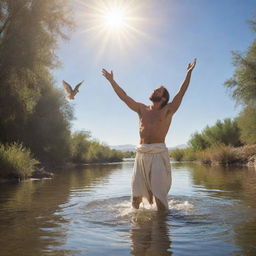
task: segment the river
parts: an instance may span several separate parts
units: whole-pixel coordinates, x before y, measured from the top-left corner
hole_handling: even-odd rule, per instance
[[[140,210],[132,210],[130,202],[130,187],[133,162],[125,162],[116,164],[84,166],[70,170],[57,171],[54,179],[30,180],[19,183],[0,183],[0,255],[4,256],[77,255],[104,256],[125,255],[148,256],[186,255],[207,256],[241,255],[256,256],[256,171],[252,169],[231,167],[227,168],[219,167],[210,167],[189,163],[171,163],[172,169],[172,186],[168,196],[170,211],[165,214],[158,213],[155,208],[150,206],[145,203]]]

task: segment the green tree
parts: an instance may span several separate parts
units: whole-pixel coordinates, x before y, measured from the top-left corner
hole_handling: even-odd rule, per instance
[[[233,51],[233,64],[236,68],[233,77],[225,82],[225,86],[232,90],[232,96],[237,102],[237,103],[246,105],[249,104],[255,104],[256,102],[256,45],[256,39],[249,48],[245,56],[238,52]]]
[[[30,148],[37,158],[44,163],[50,165],[62,165],[70,156],[70,141],[71,137],[70,126],[70,120],[73,119],[73,111],[69,104],[65,99],[62,92],[54,87],[50,84],[46,84],[42,92],[42,96],[36,106],[34,112],[30,116],[24,126],[23,139],[25,141],[25,145]]]
[[[89,132],[87,131],[76,131],[78,132],[74,132],[71,137],[71,158],[73,162],[84,162],[87,160],[87,156],[89,149],[90,145],[90,141],[89,140],[91,136]]]
[[[195,150],[203,150],[217,144],[221,144],[233,146],[239,146],[242,144],[240,140],[240,130],[239,128],[236,120],[232,120],[228,118],[223,121],[217,120],[217,122],[212,126],[206,126],[201,133],[197,132],[193,134],[187,144]]]
[[[233,52],[233,62],[235,69],[233,76],[225,82],[225,86],[232,91],[232,96],[236,101],[237,103],[242,105],[244,109],[241,112],[238,117],[238,124],[241,131],[241,140],[245,143],[249,144],[256,143],[255,115],[256,111],[256,47],[256,40],[254,40],[248,49],[246,53],[243,54],[239,52]],[[256,19],[249,21],[249,22],[253,31],[256,32]]]
[[[205,149],[210,146],[208,142],[205,139],[202,134],[201,134],[197,132],[195,132],[195,133],[191,135],[191,137],[188,142],[189,147],[191,147],[195,150],[201,150]]]
[[[256,104],[256,45],[256,40],[254,40],[251,46],[250,46],[245,54],[243,54],[237,51],[232,51],[233,57],[233,64],[235,67],[235,71],[233,75],[230,79],[225,82],[225,87],[232,89],[232,96],[237,102],[245,105],[253,103]],[[252,29],[256,32],[256,22],[251,20]]]
[[[239,146],[241,145],[240,136],[240,130],[236,121],[237,120],[232,120],[229,118],[227,118],[223,120],[223,122],[219,120],[217,120],[215,124],[211,127],[208,126],[203,130],[202,135],[206,142],[211,146],[217,144],[221,144],[233,146]]]
[[[123,155],[121,151],[110,149],[110,147],[91,138],[91,136],[90,132],[86,131],[77,131],[72,134],[71,139],[71,160],[76,163],[86,163],[109,162],[113,162],[122,161]]]
[[[239,127],[240,127],[241,131],[241,141],[247,144],[256,144],[256,107],[252,105],[249,105],[244,108],[244,109],[239,115],[237,119]]]
[[[64,100],[64,96],[55,86],[54,80],[51,73],[52,69],[58,67],[60,63],[55,53],[59,39],[67,39],[68,29],[72,28],[73,24],[69,14],[68,0],[0,0],[0,85],[1,89],[0,98],[0,141],[4,143],[15,141],[23,142],[27,146],[32,149],[38,159],[43,161],[60,163],[69,154],[70,121],[73,117],[71,108]]]

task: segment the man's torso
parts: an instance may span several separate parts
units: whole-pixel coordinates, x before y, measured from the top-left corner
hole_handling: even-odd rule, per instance
[[[172,114],[168,113],[168,108],[164,107],[162,109],[158,110],[152,109],[148,106],[143,105],[140,110],[139,116],[140,122],[140,144],[144,144],[161,143],[165,142],[165,138],[170,126],[172,118]]]

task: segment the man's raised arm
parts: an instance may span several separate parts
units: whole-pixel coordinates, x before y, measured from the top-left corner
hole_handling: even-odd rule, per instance
[[[196,64],[196,59],[194,59],[193,63],[189,63],[187,69],[187,73],[185,79],[182,84],[179,91],[173,99],[168,105],[169,112],[173,113],[172,114],[176,112],[180,105],[182,101],[184,95],[187,89],[190,82],[191,75],[194,68]]]
[[[135,101],[127,95],[123,89],[117,84],[113,77],[113,72],[112,70],[110,74],[107,70],[103,69],[102,72],[103,76],[109,81],[112,86],[114,90],[121,100],[125,102],[129,108],[138,113],[140,112],[140,106],[142,104]]]

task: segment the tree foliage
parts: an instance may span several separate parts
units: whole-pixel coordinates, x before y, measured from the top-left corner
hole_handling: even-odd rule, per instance
[[[239,128],[236,120],[232,120],[228,118],[222,121],[218,120],[217,121],[214,126],[206,126],[201,133],[195,132],[197,133],[192,134],[192,135],[188,143],[190,147],[191,147],[195,150],[203,150],[217,144],[222,144],[232,146],[239,146],[241,145],[240,136],[240,130]]]
[[[235,67],[235,71],[233,75],[230,79],[225,82],[225,85],[232,90],[232,95],[235,100],[239,103],[241,103],[245,105],[250,104],[256,104],[256,41],[255,39],[249,47],[245,55],[237,51],[233,51],[233,64]],[[256,32],[256,20],[252,20],[248,23],[250,23],[253,31]]]
[[[118,151],[119,150],[110,149],[108,146],[101,143],[91,138],[90,133],[86,131],[78,131],[72,134],[71,143],[71,160],[76,163],[86,163],[109,162],[113,162],[122,161],[123,156],[122,152]]]
[[[188,145],[195,150],[201,150],[205,149],[210,146],[208,142],[206,140],[203,135],[197,132],[196,131],[193,135],[192,133],[190,140],[188,141]]]
[[[73,162],[83,162],[87,160],[87,156],[89,149],[90,144],[89,140],[91,136],[89,132],[87,131],[76,131],[78,132],[74,132],[71,137],[71,144],[70,142],[71,150],[71,158]]]
[[[256,143],[256,79],[256,40],[254,40],[250,46],[245,54],[238,52],[233,52],[233,63],[235,67],[235,70],[232,78],[226,81],[225,85],[232,90],[232,96],[238,103],[242,104],[244,109],[241,112],[238,117],[238,124],[241,131],[241,141],[245,143],[250,144]],[[253,31],[256,32],[256,19],[249,21],[250,24]]]
[[[247,105],[239,115],[237,119],[239,128],[240,128],[241,132],[241,140],[243,143],[250,144],[256,144],[256,106],[252,105]]]
[[[67,29],[72,27],[72,21],[69,17],[68,0],[0,0],[0,85],[1,89],[0,98],[0,142],[7,143],[14,141],[18,141],[22,142],[32,150],[39,159],[50,163],[53,162],[59,163],[67,156],[69,151],[70,121],[73,117],[71,108],[64,100],[63,94],[55,87],[55,83],[52,75],[51,70],[60,64],[55,53],[59,39],[67,39]]]

